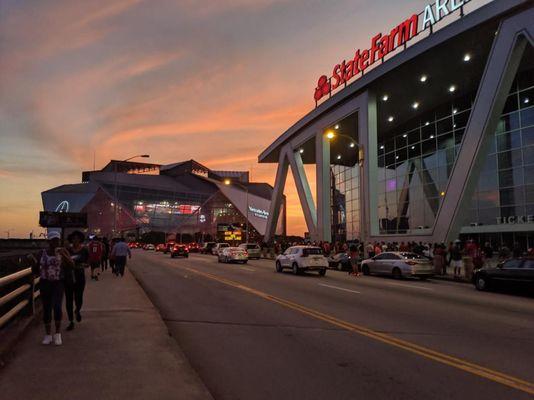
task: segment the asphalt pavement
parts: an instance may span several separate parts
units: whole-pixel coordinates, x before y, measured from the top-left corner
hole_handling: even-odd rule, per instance
[[[130,268],[160,312],[170,332],[214,398],[225,399],[522,399],[534,399],[534,299],[510,294],[478,292],[470,285],[441,281],[397,280],[379,277],[354,277],[342,272],[329,270],[324,278],[312,273],[300,276],[275,272],[273,260],[251,260],[247,265],[219,264],[216,257],[194,254],[187,258],[170,259],[169,255],[136,250]]]

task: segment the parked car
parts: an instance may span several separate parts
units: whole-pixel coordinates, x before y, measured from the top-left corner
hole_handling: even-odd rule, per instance
[[[510,259],[493,267],[484,267],[474,271],[473,279],[473,283],[478,290],[488,290],[499,287],[511,287],[524,288],[534,290],[534,258],[528,257],[526,258],[516,258]]]
[[[183,257],[188,258],[189,255],[189,251],[186,245],[182,244],[174,244],[172,247],[170,256],[173,258],[182,256]]]
[[[205,242],[201,248],[200,249],[201,254],[212,254],[212,250],[214,246],[215,247],[217,243],[215,242]]]
[[[189,252],[192,253],[198,253],[200,250],[200,245],[198,243],[194,242],[188,244]]]
[[[230,263],[231,262],[244,263],[244,264],[248,262],[248,254],[246,250],[240,247],[224,247],[219,251],[218,256],[218,262]]]
[[[289,248],[282,254],[277,257],[275,264],[277,272],[281,272],[285,269],[291,269],[294,274],[297,275],[304,271],[318,271],[320,276],[324,276],[328,267],[328,259],[324,256],[321,248],[313,246],[294,246]]]
[[[158,244],[156,247],[156,251],[159,252],[164,252],[165,248],[166,248],[166,244]]]
[[[212,249],[212,254],[214,255],[218,255],[221,250],[225,248],[229,247],[231,246],[227,243],[217,243]]]
[[[148,250],[155,250],[155,246],[152,244],[146,244],[145,248],[143,249]]]
[[[352,269],[350,257],[348,253],[344,252],[340,252],[329,257],[328,258],[329,267],[332,268],[340,270],[340,271],[345,270],[350,270]]]
[[[244,243],[239,245],[239,248],[246,250],[248,254],[248,258],[251,259],[260,259],[261,257],[261,249],[259,245],[254,243]]]
[[[426,279],[434,275],[434,266],[429,258],[410,252],[384,252],[376,256],[362,261],[361,265],[363,274],[366,275],[374,274],[381,275],[390,275],[395,278],[408,277],[417,277],[422,279]]]

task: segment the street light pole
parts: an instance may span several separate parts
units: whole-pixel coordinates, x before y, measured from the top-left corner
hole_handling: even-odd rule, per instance
[[[114,216],[113,231],[113,235],[115,235],[117,231],[117,221],[118,201],[118,184],[117,180],[118,172],[118,165],[119,164],[115,163],[114,184]],[[151,156],[147,154],[142,154],[140,155],[136,155],[121,161],[122,162],[126,162],[139,157],[144,158],[148,158]]]

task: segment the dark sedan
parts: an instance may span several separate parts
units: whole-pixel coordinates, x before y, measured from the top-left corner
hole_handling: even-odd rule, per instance
[[[172,247],[171,252],[171,258],[173,258],[181,256],[187,258],[189,255],[189,251],[187,247],[187,246],[180,244],[176,244]]]
[[[518,287],[520,286],[534,290],[534,258],[514,258],[501,263],[495,267],[484,267],[475,271],[473,278],[473,283],[478,290],[488,290],[502,286],[513,286]]]

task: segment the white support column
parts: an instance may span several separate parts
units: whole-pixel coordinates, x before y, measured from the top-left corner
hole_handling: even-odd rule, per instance
[[[522,57],[529,42],[533,46],[534,30],[534,8],[531,8],[505,21],[500,26],[485,68],[466,129],[463,142],[455,163],[446,189],[444,198],[436,219],[433,241],[442,241],[447,242],[457,237],[470,209],[470,202],[482,168],[489,144],[489,140],[495,131],[507,97],[516,74]]]
[[[278,167],[270,207],[268,219],[267,218],[266,231],[264,237],[264,241],[267,242],[274,237],[280,213],[288,170],[288,159],[286,149],[281,149],[279,157]]]
[[[330,163],[330,143],[324,132],[320,131],[316,134],[316,184],[317,194],[317,239],[323,241],[331,242],[331,194]]]
[[[317,231],[317,213],[311,191],[305,171],[301,155],[297,150],[296,152],[289,148],[287,153],[293,176],[302,208],[309,233],[312,240],[318,240]]]

